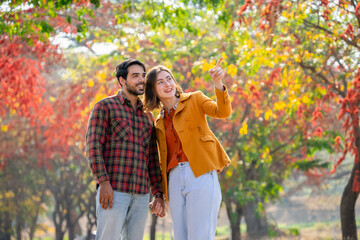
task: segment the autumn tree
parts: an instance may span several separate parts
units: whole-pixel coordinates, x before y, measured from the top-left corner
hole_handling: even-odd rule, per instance
[[[359,165],[359,136],[358,103],[359,59],[355,56],[359,55],[359,51],[360,3],[356,1],[297,1],[293,2],[287,1],[273,1],[269,3],[257,3],[247,2],[241,9],[238,20],[243,22],[255,17],[261,21],[257,22],[259,28],[267,35],[269,47],[293,52],[292,58],[293,66],[302,69],[298,72],[298,76],[310,76],[312,81],[326,88],[328,98],[333,98],[341,110],[332,113],[343,122],[343,130],[346,139],[335,138],[338,151],[342,151],[343,155],[334,166],[333,172],[345,158],[346,154],[351,153],[354,157],[354,166],[347,185],[344,190],[341,202],[341,222],[343,239],[357,239],[354,207],[359,193],[359,183],[358,179]],[[318,111],[320,115],[324,112],[323,106],[319,106]],[[255,7],[260,10],[254,14]],[[273,41],[275,36],[278,41]]]
[[[11,222],[15,223],[15,230],[17,239],[21,239],[23,230],[28,230],[30,239],[34,236],[35,231],[38,226],[38,216],[45,211],[43,204],[48,197],[44,187],[44,181],[39,173],[39,167],[37,159],[38,154],[35,150],[37,145],[36,137],[41,121],[45,120],[51,113],[47,101],[42,101],[41,97],[45,90],[44,84],[44,80],[41,76],[40,69],[53,59],[56,59],[57,54],[53,52],[55,46],[48,46],[38,41],[31,46],[19,38],[16,38],[11,42],[7,36],[2,35],[1,44],[0,70],[4,75],[1,81],[1,113],[0,117],[1,123],[1,136],[0,166],[2,181],[7,186],[4,186],[4,198],[2,198],[2,211],[6,211],[1,215],[7,218],[1,221],[1,233],[5,235],[4,239],[9,239],[12,228]],[[38,57],[46,57],[42,63],[35,60]],[[8,203],[15,203],[15,205],[8,205]],[[28,212],[29,206],[32,210]],[[31,116],[38,116],[32,119]]]
[[[82,154],[74,140],[81,141],[84,133],[71,130],[80,128],[75,125],[84,123],[75,120],[78,115],[70,116],[64,112],[65,108],[70,115],[74,112],[72,108],[79,107],[72,101],[79,101],[80,95],[73,99],[80,91],[76,91],[76,85],[67,83],[62,87],[70,90],[67,95],[62,95],[62,101],[55,104],[57,96],[49,94],[57,91],[52,88],[60,85],[54,84],[53,71],[59,70],[63,60],[56,46],[48,40],[60,31],[75,35],[80,39],[86,31],[84,16],[91,12],[91,2],[78,3],[50,1],[10,1],[2,3],[0,13],[1,17],[0,50],[0,71],[3,75],[0,81],[1,102],[0,107],[1,136],[0,166],[2,183],[6,184],[3,189],[4,198],[1,199],[2,212],[0,233],[3,239],[9,239],[14,235],[18,239],[22,239],[24,230],[29,231],[29,239],[33,238],[36,230],[41,227],[38,223],[38,219],[44,212],[44,203],[49,204],[51,196],[51,183],[46,181],[40,169],[45,169],[45,175],[52,172],[52,167],[57,164],[55,156],[70,157],[70,149],[76,148]],[[67,218],[69,230],[75,224]],[[82,198],[86,190],[77,192]],[[89,188],[89,180],[86,181],[85,188]],[[82,107],[77,111],[81,112],[85,107]],[[69,231],[70,239],[74,238]],[[58,108],[62,105],[67,107]],[[85,176],[90,175],[86,172]]]
[[[228,121],[211,120],[210,124],[233,160],[233,164],[221,174],[223,195],[230,221],[233,239],[240,239],[239,221],[244,216],[249,236],[267,235],[269,230],[264,204],[279,197],[283,182],[293,171],[299,171],[316,180],[322,175],[326,176],[326,163],[314,158],[314,153],[321,149],[356,152],[352,146],[357,143],[355,135],[356,105],[352,105],[357,98],[356,91],[348,92],[354,85],[348,84],[349,79],[355,79],[357,61],[350,57],[358,54],[358,40],[355,29],[359,9],[357,4],[342,2],[337,4],[324,1],[300,1],[296,2],[278,1],[194,1],[182,0],[173,4],[159,1],[78,2],[36,1],[27,2],[13,1],[6,3],[7,11],[1,11],[1,43],[0,70],[5,77],[1,81],[0,106],[1,130],[10,136],[3,143],[6,151],[1,152],[1,170],[5,171],[8,161],[25,161],[14,153],[21,152],[27,153],[29,146],[34,154],[33,160],[43,169],[49,191],[55,199],[54,221],[57,228],[57,239],[61,239],[67,230],[71,239],[75,235],[71,228],[79,217],[87,215],[89,219],[88,233],[94,224],[93,208],[85,204],[84,198],[92,197],[95,191],[84,163],[83,138],[89,112],[94,104],[102,98],[117,93],[119,87],[113,75],[114,66],[126,58],[133,57],[144,61],[148,67],[161,63],[172,69],[176,78],[187,91],[203,90],[208,96],[213,96],[213,88],[207,72],[215,63],[214,59],[222,55],[225,59],[223,66],[227,72],[226,83],[230,91],[234,112]],[[13,131],[18,132],[16,119],[21,117],[30,128],[36,141],[26,142],[26,147],[17,148]],[[351,116],[344,126],[348,136],[343,141],[337,130],[332,113],[342,107],[341,117]],[[81,56],[68,49],[61,51],[48,41],[60,36],[70,41],[74,49],[82,49],[86,52]],[[114,50],[106,55],[95,51],[99,43],[111,46]],[[357,180],[357,173],[355,168],[352,177]],[[336,104],[338,99],[343,99],[341,105]],[[11,159],[8,152],[17,157]],[[64,186],[58,183],[68,180]],[[75,209],[71,217],[69,209]]]
[[[229,2],[204,15],[200,7],[193,6],[188,9],[160,4],[167,14],[163,16],[157,12],[158,6],[152,6],[148,12],[149,16],[157,16],[156,21],[166,31],[160,32],[150,38],[153,43],[160,43],[160,59],[175,71],[176,77],[187,90],[203,90],[212,96],[212,86],[208,83],[207,72],[214,64],[210,59],[218,54],[224,53],[225,60],[224,65],[228,73],[226,81],[232,93],[234,113],[228,122],[211,121],[214,130],[223,141],[235,165],[223,174],[224,198],[230,219],[233,239],[240,239],[239,223],[242,217],[246,219],[248,234],[255,237],[268,235],[268,225],[264,205],[269,200],[278,198],[283,180],[295,169],[305,172],[307,176],[318,177],[322,175],[315,170],[327,168],[327,164],[313,158],[315,150],[326,149],[334,152],[334,138],[338,135],[332,127],[325,133],[317,122],[322,114],[315,111],[318,105],[327,106],[326,111],[330,111],[334,103],[325,101],[321,104],[321,99],[326,97],[326,88],[312,84],[310,76],[297,76],[298,69],[293,69],[287,65],[293,65],[289,58],[291,51],[280,52],[268,47],[268,37],[253,25],[242,26],[237,22],[238,14],[236,2]],[[179,16],[186,16],[181,26],[190,26],[188,31],[198,35],[185,34],[182,28],[179,32],[176,23],[176,11],[180,12]],[[320,123],[330,127],[334,120],[330,118],[324,118]],[[174,19],[175,23],[167,22],[168,19]],[[223,29],[222,25],[232,27]],[[172,63],[167,60],[172,59]]]
[[[319,118],[319,114],[313,119],[315,107],[326,94],[324,88],[318,87],[316,92],[306,92],[302,86],[303,81],[310,81],[310,77],[296,77],[296,70],[285,67],[289,62],[285,53],[277,56],[277,52],[267,49],[266,35],[254,36],[246,33],[254,29],[241,29],[235,25],[223,34],[217,32],[223,29],[216,19],[223,24],[231,22],[229,15],[216,12],[205,12],[200,6],[173,6],[162,3],[144,2],[132,5],[132,12],[142,13],[144,18],[136,19],[151,25],[139,27],[137,22],[123,22],[121,15],[108,13],[109,19],[115,18],[113,25],[107,27],[106,31],[101,29],[100,34],[94,29],[91,35],[98,36],[93,42],[103,39],[113,42],[124,56],[144,56],[145,62],[150,65],[162,63],[173,69],[175,76],[187,91],[202,89],[212,96],[212,87],[207,76],[207,71],[214,63],[207,61],[223,53],[227,59],[224,64],[228,74],[227,83],[234,97],[234,106],[239,109],[227,123],[212,122],[214,131],[220,136],[235,162],[242,163],[235,168],[240,174],[232,174],[230,169],[227,180],[236,188],[225,187],[225,198],[232,199],[227,206],[239,205],[237,220],[230,217],[234,233],[239,231],[239,220],[242,216],[242,210],[247,209],[245,216],[247,223],[249,236],[257,234],[267,235],[268,229],[264,207],[265,202],[278,198],[283,178],[288,177],[294,167],[308,173],[308,175],[317,176],[311,169],[327,167],[326,165],[312,158],[313,152],[323,148],[333,151],[332,145],[320,139],[325,136],[333,139],[336,133],[330,131],[325,133],[316,125],[315,119]],[[234,215],[231,208],[228,208],[230,216]],[[119,42],[115,36],[124,36]],[[121,11],[125,11],[128,5],[124,5]],[[244,81],[234,81],[241,77]],[[131,32],[129,28],[138,30]],[[148,38],[140,38],[141,34]],[[215,30],[212,25],[218,25]],[[248,149],[241,148],[248,145]],[[116,59],[116,55],[110,57]],[[254,84],[248,84],[249,80]],[[230,8],[233,6],[222,6]]]

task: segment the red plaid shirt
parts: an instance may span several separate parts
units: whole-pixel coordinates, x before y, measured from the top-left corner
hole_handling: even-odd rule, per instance
[[[86,152],[91,170],[98,184],[109,180],[113,190],[123,192],[141,194],[145,194],[149,192],[149,182],[153,195],[159,192],[163,192],[161,188],[161,178],[155,132],[151,113],[144,113],[141,99],[138,99],[136,110],[131,106],[130,101],[120,92],[116,95],[103,99],[96,104],[92,110],[89,118],[86,136]]]

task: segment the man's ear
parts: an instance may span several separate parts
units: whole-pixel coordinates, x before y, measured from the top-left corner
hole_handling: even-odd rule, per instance
[[[120,77],[119,80],[121,86],[124,86],[126,81],[123,77]]]

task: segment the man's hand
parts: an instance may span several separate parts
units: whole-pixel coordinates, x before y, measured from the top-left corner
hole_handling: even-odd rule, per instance
[[[221,62],[222,62],[223,58],[221,57],[213,68],[209,70],[210,77],[211,77],[214,83],[215,87],[222,91],[224,91],[224,89],[223,85],[222,80],[225,76],[225,72],[224,71],[220,66]]]
[[[113,190],[111,186],[109,181],[105,181],[100,184],[99,202],[103,209],[107,209],[107,208],[109,204],[109,208],[112,209],[113,201]]]
[[[164,198],[154,198],[152,202],[149,205],[152,213],[160,217],[164,217],[165,215],[166,208],[165,203],[163,199]]]

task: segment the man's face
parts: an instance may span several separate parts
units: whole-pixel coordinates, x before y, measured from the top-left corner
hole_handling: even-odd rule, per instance
[[[122,79],[122,84],[124,88],[124,90],[128,92],[130,94],[136,96],[144,94],[145,88],[145,74],[143,67],[135,64],[128,67],[128,73],[127,78],[126,80]]]

